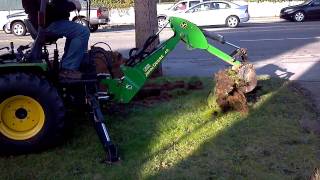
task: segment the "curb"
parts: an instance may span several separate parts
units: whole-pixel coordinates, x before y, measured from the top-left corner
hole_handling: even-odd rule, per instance
[[[262,17],[251,17],[249,21],[249,22],[252,21],[270,21],[283,20],[278,16],[266,16]]]

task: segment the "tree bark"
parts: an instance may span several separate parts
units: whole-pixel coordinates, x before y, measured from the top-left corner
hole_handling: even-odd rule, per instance
[[[142,48],[145,42],[150,36],[154,34],[158,31],[157,12],[157,0],[135,0],[134,7],[135,5],[135,29],[136,47],[138,48]],[[148,50],[151,51],[159,44],[159,39],[157,39],[149,46]],[[162,74],[162,68],[160,63],[160,67],[153,73],[153,76],[161,76]]]

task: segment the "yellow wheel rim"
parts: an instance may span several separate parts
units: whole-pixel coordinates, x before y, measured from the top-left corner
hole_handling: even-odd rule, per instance
[[[0,132],[5,136],[10,139],[17,140],[25,140],[31,138],[39,133],[42,128],[43,128],[45,120],[45,116],[44,111],[41,105],[34,99],[30,97],[26,96],[19,95],[17,96],[13,96],[4,100],[0,105]]]

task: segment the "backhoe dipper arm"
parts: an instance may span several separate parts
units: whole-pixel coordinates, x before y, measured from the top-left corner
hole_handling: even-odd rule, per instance
[[[159,47],[143,60],[132,67],[124,65],[121,66],[121,70],[124,74],[123,78],[119,79],[105,79],[100,82],[108,87],[108,92],[112,95],[114,100],[118,102],[125,103],[129,103],[131,100],[143,86],[148,78],[152,73],[172,50],[174,49],[179,42],[181,40],[191,47],[205,50],[217,57],[234,66],[240,65],[241,63],[222,51],[209,44],[205,36],[205,34],[211,38],[218,41],[222,43],[223,38],[219,40],[219,38],[214,36],[207,33],[204,34],[202,30],[194,24],[184,19],[175,17],[171,17],[169,20],[171,25],[172,30],[174,31],[174,35],[169,39],[160,45]]]

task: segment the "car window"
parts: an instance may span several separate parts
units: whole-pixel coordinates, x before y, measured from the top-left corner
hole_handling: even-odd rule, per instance
[[[182,2],[177,3],[175,7],[173,9],[174,11],[181,10],[185,10],[187,7],[187,2],[186,1],[182,1]]]
[[[215,9],[214,4],[215,3],[204,3],[203,6],[202,11],[208,10],[212,10]]]
[[[188,13],[193,12],[206,11],[216,9],[213,5],[214,5],[212,2],[210,3],[203,3],[195,6],[188,10],[187,12],[190,12]]]
[[[213,2],[215,3],[211,3],[211,8],[220,9],[225,9],[230,8],[230,5],[226,3],[220,2]]]
[[[83,0],[78,1],[80,2],[82,8],[86,8],[87,6],[87,1]]]
[[[191,8],[187,11],[185,12],[187,13],[191,13],[200,11],[202,6],[204,5],[200,4],[198,5],[197,5]]]
[[[316,6],[320,6],[320,0],[314,0],[312,4],[312,5]]]
[[[189,4],[189,8],[194,6],[200,3],[200,1],[190,1]]]
[[[300,5],[306,5],[311,4],[309,3],[313,0],[307,0]]]

